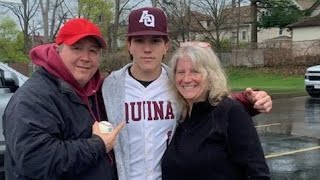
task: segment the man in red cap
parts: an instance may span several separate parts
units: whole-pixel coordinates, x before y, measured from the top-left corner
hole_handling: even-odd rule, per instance
[[[3,126],[6,145],[5,158],[5,168],[6,178],[11,180],[18,179],[58,179],[97,180],[116,179],[115,169],[109,152],[112,148],[116,137],[124,123],[120,124],[111,133],[101,133],[97,121],[101,121],[97,101],[97,92],[101,85],[101,77],[98,69],[100,62],[101,49],[106,47],[106,43],[98,27],[88,20],[80,18],[68,21],[60,30],[54,44],[41,45],[31,50],[30,55],[32,62],[40,67],[24,85],[14,94],[6,108],[3,118]]]
[[[117,139],[114,148],[115,155],[119,180],[152,180],[161,179],[161,169],[160,162],[163,154],[175,130],[176,122],[180,119],[181,109],[170,87],[170,82],[168,74],[170,72],[169,68],[161,62],[169,47],[169,41],[166,14],[159,8],[147,8],[134,9],[129,16],[129,21],[127,43],[132,62],[119,70],[112,73],[105,79],[102,90],[108,118],[111,123],[117,124],[125,119],[127,123]],[[264,91],[254,92],[250,88],[248,92],[252,93],[247,100],[244,96],[244,93],[237,94],[237,99],[254,113],[254,108],[260,112],[266,112],[270,111],[272,106],[271,99]]]

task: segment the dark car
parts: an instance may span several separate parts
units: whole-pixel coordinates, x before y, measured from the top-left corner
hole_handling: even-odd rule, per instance
[[[1,118],[0,127],[0,180],[4,180],[5,179],[4,166],[4,158],[5,144],[5,140],[3,134],[2,121],[2,117],[6,106],[8,102],[13,94],[28,78],[22,74],[16,71],[3,63],[0,62],[0,120]]]

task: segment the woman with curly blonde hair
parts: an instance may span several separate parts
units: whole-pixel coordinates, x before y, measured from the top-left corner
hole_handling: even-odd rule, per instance
[[[181,45],[179,49],[175,52],[171,60],[171,65],[172,71],[171,76],[175,89],[180,101],[184,103],[184,112],[181,120],[177,127],[176,131],[162,159],[162,180],[181,179],[217,179],[270,179],[270,174],[258,136],[250,116],[238,102],[229,97],[229,90],[226,77],[218,58],[212,50],[209,44],[202,42],[188,42]]]

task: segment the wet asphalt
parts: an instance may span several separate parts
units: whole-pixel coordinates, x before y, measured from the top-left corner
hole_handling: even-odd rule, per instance
[[[273,109],[271,113],[257,115],[254,120],[266,158],[271,174],[273,180],[320,180],[320,98],[313,98],[306,96],[300,97],[277,99],[273,100]]]

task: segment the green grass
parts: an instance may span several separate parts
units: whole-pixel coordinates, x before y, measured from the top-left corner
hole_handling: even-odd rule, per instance
[[[270,73],[262,72],[252,68],[228,68],[226,70],[229,83],[230,87],[231,87],[232,91],[242,91],[247,87],[258,88],[266,91],[272,94],[287,93],[300,93],[305,94],[304,85],[304,76],[300,75],[288,76],[282,75],[279,73]]]

